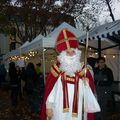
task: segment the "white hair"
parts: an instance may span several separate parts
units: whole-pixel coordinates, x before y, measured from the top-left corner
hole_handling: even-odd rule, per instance
[[[67,75],[72,76],[76,73],[74,72],[80,71],[82,68],[80,61],[81,55],[81,51],[77,49],[74,49],[75,53],[76,54],[72,56],[68,56],[66,52],[67,51],[62,51],[58,57],[58,61],[60,62],[60,70],[66,73]]]

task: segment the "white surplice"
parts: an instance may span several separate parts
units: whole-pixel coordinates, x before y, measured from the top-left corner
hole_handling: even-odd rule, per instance
[[[52,107],[54,114],[54,115],[51,120],[83,120],[82,117],[82,110],[83,96],[84,88],[84,84],[82,80],[79,80],[79,93],[78,97],[79,95],[78,110],[78,117],[72,117],[72,107],[73,103],[74,89],[74,84],[67,83],[68,89],[69,105],[69,112],[63,112],[63,91],[61,79],[61,76],[60,76],[55,84],[55,85],[52,90],[48,97],[46,102],[46,106],[51,107]],[[86,115],[85,113],[84,120],[87,120]]]

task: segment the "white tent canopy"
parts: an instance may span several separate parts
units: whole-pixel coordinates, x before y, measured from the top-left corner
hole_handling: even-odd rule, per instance
[[[27,45],[21,49],[21,53],[25,53],[31,50],[38,49],[42,47],[42,40],[44,37],[44,36],[40,34],[35,38]]]
[[[42,39],[45,37],[40,34],[30,42],[26,41],[22,46],[14,50],[13,50],[5,55],[4,54],[4,59],[6,59],[12,56],[20,55],[25,53],[29,51],[30,50],[38,49],[39,48],[43,46],[42,43],[43,45],[42,40]]]
[[[36,49],[42,47],[42,39],[45,37],[43,35],[39,34],[36,38],[31,41],[28,47],[28,48],[32,50],[32,49]]]
[[[97,40],[99,36],[100,39],[107,38],[109,36],[116,35],[120,34],[120,20],[116,20],[116,21],[104,24],[100,26],[94,28],[90,30],[89,37],[91,40]],[[81,40],[85,40],[86,39],[86,35],[84,34],[80,36]]]
[[[22,49],[23,48],[29,45],[29,43],[31,42],[27,41],[20,47]]]
[[[118,38],[120,34],[120,20],[118,20],[116,21],[104,24],[100,26],[94,28],[89,31],[89,44],[90,46],[94,46],[94,47],[98,48],[98,44],[97,44],[99,39],[102,40],[102,44],[101,48],[103,48],[115,45],[116,43],[116,39],[119,44],[120,41],[117,40],[120,39],[120,38]],[[80,40],[84,42],[86,39],[86,33],[85,33],[81,35],[80,36]],[[95,41],[96,40],[98,41]]]

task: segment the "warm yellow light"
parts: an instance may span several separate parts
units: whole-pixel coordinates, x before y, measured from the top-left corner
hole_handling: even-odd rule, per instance
[[[113,55],[113,58],[115,58],[115,55]]]
[[[91,48],[88,49],[91,50]]]
[[[106,55],[104,55],[104,58],[106,58]]]

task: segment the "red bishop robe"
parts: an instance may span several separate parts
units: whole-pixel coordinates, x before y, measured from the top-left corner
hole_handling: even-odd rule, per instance
[[[51,92],[55,84],[59,77],[61,72],[60,73],[59,66],[58,64],[54,64],[51,68],[51,70],[48,76],[46,83],[45,91],[43,103],[41,114],[41,116],[40,120],[47,120],[46,111],[46,102],[47,98]],[[94,94],[94,83],[93,78],[88,68],[87,72],[87,76],[89,79],[89,84]],[[92,113],[88,113],[87,118],[87,120],[94,120],[94,114]],[[84,76],[84,69],[80,72],[79,73],[81,77]]]

